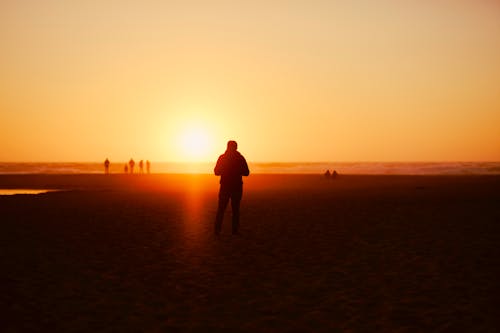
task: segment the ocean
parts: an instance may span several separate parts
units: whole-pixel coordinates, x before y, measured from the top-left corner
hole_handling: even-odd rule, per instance
[[[340,174],[392,175],[500,175],[500,162],[418,162],[414,163],[404,162],[336,162],[286,163],[279,162],[275,163],[249,163],[250,173],[269,174],[322,174],[327,170],[335,170]],[[82,163],[78,162],[58,163],[15,163],[11,162],[5,163],[0,162],[0,174],[95,174],[104,173],[104,163]],[[213,172],[214,163],[179,163],[157,162],[152,161],[151,166],[151,173],[192,174],[209,174]],[[115,174],[124,173],[125,162],[111,162],[110,173]],[[136,163],[134,173],[139,172],[138,163]]]

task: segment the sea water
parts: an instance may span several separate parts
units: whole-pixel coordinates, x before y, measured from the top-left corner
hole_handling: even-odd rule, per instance
[[[307,162],[289,163],[279,162],[275,163],[249,163],[250,173],[273,174],[320,174],[328,170],[335,170],[340,174],[392,175],[500,175],[500,162],[369,162]],[[69,163],[0,163],[0,174],[104,174],[104,163],[73,162]],[[151,173],[191,174],[195,173],[206,174],[212,174],[215,162],[207,163],[181,163],[153,162],[151,164]],[[111,161],[110,172],[114,174],[124,173],[125,161]],[[137,162],[133,173],[140,172]]]

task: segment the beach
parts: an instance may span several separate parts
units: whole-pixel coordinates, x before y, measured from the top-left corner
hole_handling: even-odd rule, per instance
[[[230,206],[227,211],[221,236],[213,236],[213,223],[217,206],[218,178],[211,175],[0,175],[0,189],[49,189],[58,191],[35,195],[0,196],[2,251],[2,326],[4,332],[37,331],[92,332],[488,332],[496,332],[500,326],[498,290],[500,269],[500,176],[383,176],[341,175],[335,179],[326,179],[320,175],[250,175],[245,181],[241,212],[241,236],[231,236]]]

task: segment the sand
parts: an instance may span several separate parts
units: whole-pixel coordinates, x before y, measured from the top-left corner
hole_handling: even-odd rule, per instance
[[[0,175],[0,188],[44,188],[65,190],[36,195],[0,196],[2,288],[2,332],[36,331],[97,332],[492,332],[499,330],[500,224],[500,176],[342,176],[333,181],[314,175],[252,175],[245,181],[240,236],[231,236],[229,207],[220,238],[213,235],[213,223],[216,207],[218,180],[213,176],[150,175],[146,176],[105,175]]]

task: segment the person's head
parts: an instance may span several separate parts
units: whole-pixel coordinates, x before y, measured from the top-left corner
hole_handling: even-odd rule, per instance
[[[227,142],[227,151],[236,151],[237,149],[237,142],[233,140],[231,140]]]

